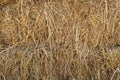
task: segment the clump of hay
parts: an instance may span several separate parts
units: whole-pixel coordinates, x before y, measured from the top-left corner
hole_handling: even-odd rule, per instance
[[[120,61],[119,47],[120,43],[120,4],[119,0],[114,1],[100,0],[13,0],[15,1],[9,0],[1,0],[0,3],[0,43],[0,78],[4,80],[12,80],[16,79],[25,80],[51,80],[49,79],[56,80],[87,80],[91,79],[96,80],[109,80],[109,79],[113,80],[120,79],[119,69],[120,67],[119,61]]]
[[[13,3],[14,2],[16,1],[14,0],[0,0],[0,5],[4,5]]]

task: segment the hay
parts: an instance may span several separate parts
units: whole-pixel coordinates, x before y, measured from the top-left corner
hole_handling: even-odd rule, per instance
[[[119,72],[120,66],[119,62],[120,60],[119,48],[120,42],[120,0],[0,0],[0,76],[0,80],[119,80],[120,78],[120,70]]]

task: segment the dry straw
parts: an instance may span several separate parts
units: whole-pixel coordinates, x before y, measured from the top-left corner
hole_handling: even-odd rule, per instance
[[[0,80],[119,80],[120,78],[120,63],[119,65],[120,59],[120,51],[119,47],[120,43],[120,0],[0,0]]]

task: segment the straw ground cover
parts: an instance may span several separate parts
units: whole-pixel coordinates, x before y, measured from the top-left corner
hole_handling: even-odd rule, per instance
[[[0,80],[120,80],[120,47],[119,49],[120,41],[120,0],[0,0]]]

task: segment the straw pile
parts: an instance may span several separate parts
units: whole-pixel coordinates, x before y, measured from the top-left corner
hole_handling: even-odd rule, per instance
[[[120,40],[120,0],[0,0],[0,80],[120,80]]]

